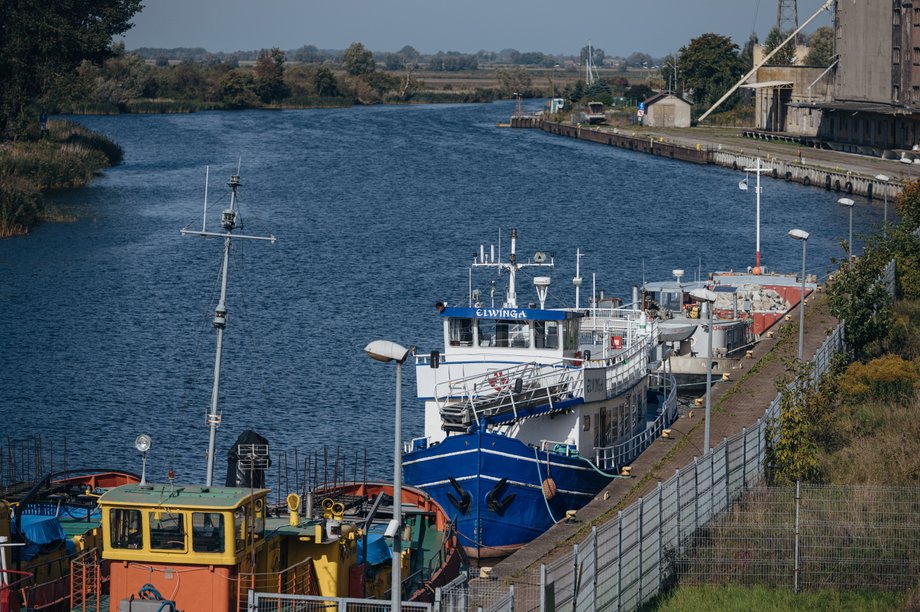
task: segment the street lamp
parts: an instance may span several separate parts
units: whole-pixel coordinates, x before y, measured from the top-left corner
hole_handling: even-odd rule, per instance
[[[708,328],[707,369],[705,414],[704,433],[704,454],[708,454],[710,450],[711,404],[712,374],[712,337],[714,332],[713,323],[713,305],[716,300],[716,294],[712,290],[701,288],[690,291],[690,297],[696,301],[707,304],[708,319],[709,323]]]
[[[393,538],[393,553],[391,587],[391,603],[393,612],[401,611],[401,540],[402,506],[401,443],[401,387],[402,365],[413,349],[407,349],[393,342],[384,340],[375,340],[367,345],[364,349],[368,356],[375,360],[385,362],[396,361],[396,395],[395,418],[394,468],[393,505],[393,523],[395,527]]]
[[[887,175],[881,174],[875,176],[875,179],[886,184],[883,188],[884,205],[883,228],[883,235],[887,236],[887,184],[890,179]]]
[[[841,198],[836,202],[839,204],[845,206],[849,209],[849,228],[848,251],[848,257],[852,262],[853,254],[853,242],[852,227],[853,219],[852,215],[855,202],[849,198]]]
[[[806,281],[806,251],[807,241],[810,235],[808,232],[800,229],[793,229],[788,232],[789,236],[802,242],[802,281],[800,307],[800,325],[799,334],[798,357],[799,361],[803,361],[804,343],[804,319],[805,303]]]

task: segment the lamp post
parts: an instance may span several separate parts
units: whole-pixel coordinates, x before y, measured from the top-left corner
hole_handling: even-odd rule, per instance
[[[716,299],[716,294],[712,290],[701,288],[690,291],[690,297],[699,302],[707,304],[708,319],[709,323],[708,327],[707,358],[706,398],[705,409],[704,438],[704,454],[708,454],[710,449],[711,407],[712,371],[712,337],[714,332],[713,323],[713,305]]]
[[[401,610],[401,533],[402,513],[401,509],[402,487],[401,460],[401,389],[402,365],[413,349],[407,349],[393,342],[384,340],[375,340],[367,345],[364,349],[368,356],[375,360],[385,362],[396,361],[396,386],[394,462],[393,511],[393,520],[396,528],[393,537],[393,553],[391,587],[391,603],[393,612]]]
[[[848,257],[850,261],[852,261],[853,255],[853,234],[852,236],[853,219],[852,215],[855,202],[849,198],[839,198],[837,203],[846,207],[849,209],[849,227],[848,250]]]
[[[800,326],[799,333],[798,356],[799,361],[803,361],[804,343],[804,313],[805,309],[806,275],[806,253],[807,241],[810,235],[808,232],[800,229],[793,229],[788,232],[789,236],[802,242],[802,281],[800,307]]]
[[[150,437],[145,434],[141,434],[136,437],[135,443],[135,447],[142,455],[142,473],[139,485],[141,487],[146,486],[146,470],[147,452],[149,451],[152,442]]]
[[[885,183],[883,190],[884,205],[883,222],[883,235],[887,237],[887,184],[890,179],[887,175],[879,174],[874,178],[878,181]]]

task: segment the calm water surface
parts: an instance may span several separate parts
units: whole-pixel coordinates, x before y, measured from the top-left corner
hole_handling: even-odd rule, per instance
[[[172,116],[84,117],[79,121],[114,138],[125,148],[125,163],[97,178],[89,188],[54,195],[53,203],[77,222],[39,225],[30,236],[0,242],[0,448],[16,438],[40,433],[60,450],[67,439],[69,466],[141,467],[132,440],[141,431],[153,436],[149,471],[158,480],[174,467],[179,481],[203,480],[214,339],[212,322],[223,243],[179,235],[180,228],[200,226],[206,166],[211,165],[210,202],[212,213],[229,203],[226,181],[242,160],[241,210],[245,234],[276,234],[277,244],[235,241],[232,254],[216,480],[223,480],[226,449],[243,429],[252,427],[270,439],[275,452],[299,450],[301,458],[328,448],[348,456],[367,448],[369,475],[383,477],[391,470],[395,368],[369,360],[361,350],[370,339],[385,338],[425,351],[438,348],[440,331],[434,301],[466,302],[467,265],[481,242],[495,242],[513,226],[519,230],[519,252],[549,251],[557,256],[550,304],[573,305],[574,249],[583,249],[582,275],[610,293],[628,296],[631,285],[670,277],[671,269],[743,269],[754,262],[754,191],[738,191],[739,172],[681,163],[524,130],[495,129],[513,110],[510,102],[487,105],[389,107],[273,112],[206,113]],[[785,272],[800,269],[801,249],[785,233],[794,226],[810,231],[808,271],[826,274],[847,232],[847,215],[831,192],[765,179],[763,199],[762,249],[766,265]],[[404,437],[422,433],[422,406],[414,398],[414,372],[406,368]],[[881,203],[856,202],[854,232],[865,233],[881,220]],[[521,301],[535,300],[530,284],[522,278]],[[488,294],[489,279],[482,275],[475,284]]]

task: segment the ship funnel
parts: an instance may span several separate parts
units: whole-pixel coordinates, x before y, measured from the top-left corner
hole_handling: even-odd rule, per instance
[[[551,277],[534,277],[533,281],[540,303],[540,308],[545,309],[545,302],[550,284],[551,284]]]

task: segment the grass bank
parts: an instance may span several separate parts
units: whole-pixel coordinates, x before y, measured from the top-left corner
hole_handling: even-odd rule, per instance
[[[65,121],[49,121],[47,134],[37,140],[0,143],[0,238],[26,234],[33,225],[44,220],[62,220],[61,215],[47,207],[41,193],[47,190],[80,187],[86,185],[99,170],[122,162],[123,151],[116,143],[79,125]]]
[[[717,587],[683,587],[645,606],[642,610],[656,610],[664,612],[711,612],[715,610],[748,610],[762,612],[784,612],[792,610],[824,611],[885,612],[892,610],[904,609],[910,597],[903,593],[881,592],[847,592],[825,591],[797,594],[788,589],[771,589],[759,587],[721,586]]]

